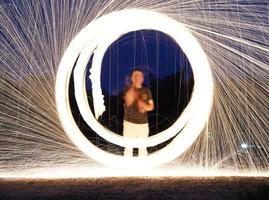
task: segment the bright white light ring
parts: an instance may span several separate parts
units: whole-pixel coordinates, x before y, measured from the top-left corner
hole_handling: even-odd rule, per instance
[[[160,133],[150,137],[146,139],[134,139],[126,138],[115,133],[109,130],[104,128],[100,123],[96,121],[89,107],[87,95],[85,86],[86,86],[85,82],[86,68],[88,62],[94,50],[93,62],[91,70],[91,77],[93,88],[93,96],[94,104],[98,104],[94,108],[103,107],[103,97],[101,93],[100,81],[100,72],[102,60],[104,54],[109,45],[111,44],[111,36],[114,37],[112,42],[122,35],[122,31],[117,33],[116,35],[113,35],[113,30],[111,30],[109,35],[110,37],[102,37],[100,40],[100,36],[94,41],[98,41],[95,43],[91,41],[82,51],[75,67],[74,71],[75,81],[74,79],[75,87],[75,94],[79,110],[83,118],[86,122],[95,132],[108,141],[115,144],[122,146],[140,147],[147,146],[155,146],[166,141],[177,134],[185,125],[190,117],[190,109],[192,104],[190,102],[187,107],[173,126],[166,130]],[[138,29],[137,28],[124,31],[128,32]],[[147,26],[139,28],[149,28]],[[109,43],[107,38],[110,38]],[[95,63],[97,59],[99,62]],[[97,117],[101,115],[102,111]],[[97,113],[96,109],[95,110],[95,114]]]
[[[176,135],[185,125],[189,119],[191,111],[194,107],[192,103],[192,98],[188,105],[184,110],[184,111],[174,124],[167,129],[157,134],[145,139],[136,139],[126,138],[115,133],[103,127],[100,123],[96,121],[90,109],[86,92],[85,75],[86,77],[86,68],[88,61],[94,52],[94,54],[91,71],[91,79],[93,88],[92,92],[93,96],[93,101],[96,118],[100,116],[104,110],[102,91],[100,86],[101,82],[100,78],[102,61],[104,54],[109,46],[122,35],[132,31],[147,29],[157,30],[165,33],[173,38],[182,47],[180,44],[193,36],[189,32],[183,25],[169,18],[162,16],[162,18],[157,18],[153,17],[144,19],[142,24],[140,20],[129,21],[125,20],[120,23],[109,23],[110,27],[109,32],[105,31],[107,28],[106,24],[99,28],[98,33],[105,33],[103,34],[99,34],[97,38],[89,40],[83,49],[78,60],[74,72],[75,82],[75,95],[80,112],[83,118],[90,127],[98,134],[106,140],[110,142],[121,146],[140,147],[144,147],[155,146],[168,140]],[[200,71],[204,71],[203,66],[199,66],[193,65],[195,84],[199,86],[198,90],[202,89],[207,91],[208,89],[206,86],[207,82],[196,77],[195,75],[201,73]],[[170,24],[169,28],[164,29],[162,24]],[[193,97],[197,96],[194,90]],[[113,21],[117,22],[117,18]],[[192,53],[189,57],[193,57]],[[128,16],[132,18],[134,16]]]
[[[170,26],[183,26],[174,20],[156,12],[136,9],[131,9],[114,12],[102,17],[92,22],[83,29],[72,41],[63,56],[57,73],[55,93],[56,99],[56,104],[60,120],[66,133],[78,148],[87,155],[97,161],[110,166],[128,168],[151,167],[171,161],[181,154],[194,142],[201,132],[207,121],[211,110],[213,95],[213,82],[210,67],[206,55],[197,41],[188,31],[183,34],[181,31],[176,37],[176,41],[181,36],[185,34],[189,35],[189,40],[182,41],[179,44],[188,58],[192,66],[195,79],[195,83],[192,98],[188,106],[192,107],[189,114],[191,116],[181,133],[176,136],[170,144],[145,158],[134,157],[128,158],[103,151],[91,143],[81,132],[74,121],[70,108],[68,96],[69,84],[70,77],[75,60],[81,52],[89,38],[97,38],[100,33],[99,26],[104,27],[106,23],[108,31],[112,26],[114,21],[118,23],[124,23],[124,19],[130,24],[137,20],[141,22],[146,21],[150,18],[154,19],[159,23],[166,18],[169,24],[162,24],[164,29],[168,30]],[[199,70],[199,75],[195,69],[199,66],[203,70]],[[203,86],[197,84],[197,80],[205,82],[200,82]],[[188,57],[193,54],[196,58],[193,60],[193,56]],[[197,95],[198,99],[193,97]],[[168,35],[172,35],[169,31]],[[144,142],[143,146],[148,142]],[[176,29],[179,27],[173,27]],[[128,146],[130,144],[126,142]],[[165,33],[166,31],[161,31]]]

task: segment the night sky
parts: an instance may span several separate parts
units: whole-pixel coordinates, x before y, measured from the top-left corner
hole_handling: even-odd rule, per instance
[[[128,78],[132,70],[136,68],[143,70],[145,77],[145,86],[152,87],[152,79],[163,79],[169,76],[174,75],[182,69],[186,72],[182,78],[187,82],[192,75],[192,71],[189,62],[185,55],[174,40],[164,33],[152,30],[141,30],[139,31],[130,32],[120,37],[120,38],[110,45],[106,52],[102,62],[101,79],[101,86],[104,92],[110,95],[117,95],[122,92],[123,88],[131,81]],[[91,84],[89,79],[87,79],[87,88],[91,89]],[[91,64],[91,60],[88,66],[90,69]],[[87,78],[89,75],[89,70],[88,70]]]

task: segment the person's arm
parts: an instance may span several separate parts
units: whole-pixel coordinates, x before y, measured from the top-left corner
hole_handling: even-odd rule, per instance
[[[151,98],[151,100],[149,100],[146,102],[140,100],[138,103],[141,110],[142,111],[146,112],[144,111],[150,111],[154,110],[154,102]]]
[[[142,113],[149,111],[155,110],[154,109],[154,103],[151,92],[148,88],[147,91],[147,99],[146,101],[140,100],[138,101],[139,111]]]
[[[124,102],[127,107],[129,107],[133,104],[135,99],[134,96],[134,91],[132,87],[130,88],[125,92],[124,97]]]

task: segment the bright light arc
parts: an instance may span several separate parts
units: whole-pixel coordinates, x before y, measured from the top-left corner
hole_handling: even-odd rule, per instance
[[[132,168],[133,167],[151,167],[166,163],[171,161],[183,153],[194,142],[201,132],[208,120],[211,110],[213,95],[213,84],[211,72],[207,57],[199,43],[184,25],[162,14],[152,11],[132,9],[115,12],[108,14],[88,24],[73,40],[67,49],[60,63],[57,75],[56,84],[56,104],[60,120],[66,133],[69,137],[79,149],[90,157],[104,164],[116,167]],[[105,128],[95,119],[87,103],[87,96],[85,86],[86,66],[90,56],[94,53],[93,63],[91,71],[91,79],[93,88],[94,107],[97,117],[104,111],[102,91],[100,85],[101,62],[106,49],[114,41],[122,35],[132,31],[142,29],[151,29],[163,32],[172,37],[182,49],[190,61],[193,71],[195,83],[191,100],[178,120],[170,127],[166,130],[154,136],[144,139],[128,139],[118,135]],[[127,158],[106,152],[93,145],[81,132],[74,121],[70,108],[68,97],[69,83],[72,70],[75,62],[78,56],[80,56],[74,70],[75,90],[75,95],[78,106],[82,116],[91,128],[99,135],[112,143],[122,146],[142,147],[143,146],[153,146],[163,142],[174,136],[182,129],[181,133],[177,135],[169,145],[145,158]]]

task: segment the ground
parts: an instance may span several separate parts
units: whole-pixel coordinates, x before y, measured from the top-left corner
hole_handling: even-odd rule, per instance
[[[26,200],[39,199],[37,200],[58,199],[71,200],[78,199],[82,200],[87,199],[151,199],[182,199],[186,200],[193,199],[197,199],[236,200],[242,200],[246,199],[261,200],[269,200],[269,177],[163,177],[159,178],[145,177],[126,177],[124,178],[108,178],[74,179],[63,179],[57,180],[49,179],[45,180],[31,179],[18,180],[12,179],[0,179],[0,199],[7,200]]]

